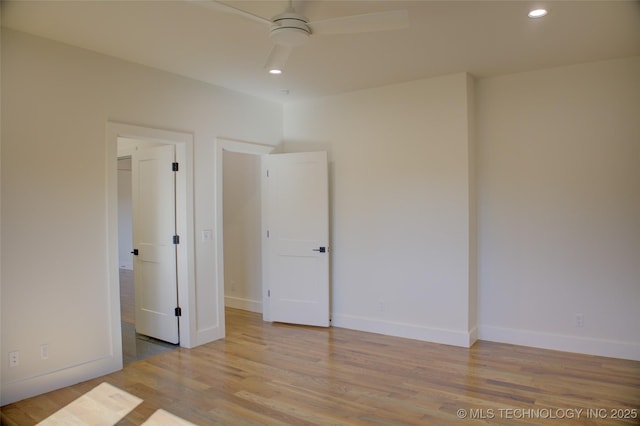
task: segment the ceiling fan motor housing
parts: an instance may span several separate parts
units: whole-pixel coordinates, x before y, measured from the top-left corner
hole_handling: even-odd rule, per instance
[[[306,18],[298,14],[289,12],[286,12],[273,18],[274,25],[271,28],[270,37],[274,44],[282,46],[295,47],[304,44],[308,39],[311,33],[311,29],[307,24],[308,22]]]

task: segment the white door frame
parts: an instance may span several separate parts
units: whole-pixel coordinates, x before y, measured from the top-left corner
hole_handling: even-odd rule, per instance
[[[189,348],[196,344],[195,300],[194,225],[193,166],[193,152],[194,138],[192,134],[162,130],[112,122],[107,122],[107,153],[107,220],[108,242],[107,253],[110,294],[111,326],[118,336],[118,342],[114,342],[114,355],[122,357],[120,330],[120,302],[118,250],[117,199],[117,146],[119,138],[129,138],[176,145],[176,159],[185,173],[178,173],[176,183],[178,191],[176,199],[176,212],[177,230],[180,240],[177,251],[178,283],[178,291],[179,303],[182,309],[182,315],[179,319],[180,337],[180,346]]]
[[[217,138],[215,142],[214,156],[215,172],[215,216],[214,220],[215,228],[216,252],[215,262],[216,276],[216,286],[218,306],[217,311],[219,315],[218,322],[226,333],[224,286],[225,281],[224,270],[224,241],[223,236],[224,232],[223,217],[223,159],[224,151],[262,156],[271,153],[275,148],[274,146],[264,145],[221,138]],[[263,317],[267,322],[269,318],[268,307],[266,303],[266,286],[263,285]],[[261,249],[264,253],[264,242]]]

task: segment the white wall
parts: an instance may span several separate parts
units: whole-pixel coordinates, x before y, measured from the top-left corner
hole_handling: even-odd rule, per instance
[[[225,302],[226,306],[257,312],[262,312],[262,278],[261,274],[262,260],[261,207],[260,176],[261,168],[260,157],[255,155],[224,151],[223,166],[223,192],[224,250]]]
[[[473,108],[468,96],[473,82],[465,73],[285,105],[285,151],[328,150],[330,163],[332,283],[332,315],[333,325],[466,346],[474,340],[476,320],[470,301],[475,297],[473,274],[469,268],[475,222],[471,216],[472,176],[470,168],[472,135],[469,129]]]
[[[640,360],[640,311],[636,306],[640,296],[640,122],[640,58],[629,58],[478,80],[474,89],[472,80],[461,74],[374,89],[285,106],[285,151],[322,150],[329,151],[332,201],[333,316],[335,325],[454,344],[465,334],[473,341],[477,314],[481,339]],[[575,314],[584,315],[584,327],[575,327]]]
[[[481,80],[477,83],[479,195],[479,320],[482,339],[628,358],[640,360],[640,165],[640,57],[536,71]],[[575,327],[575,314],[584,314],[584,328]]]
[[[184,132],[194,134],[195,233],[214,228],[214,141],[217,136],[276,145],[281,141],[283,108],[277,104],[43,39],[4,29],[2,33],[2,297],[2,404],[14,400],[100,375],[117,368],[122,355],[113,353],[112,338],[118,330],[111,329],[107,256],[106,155],[106,123],[113,121]],[[195,317],[197,329],[223,336],[223,314],[216,309],[218,290],[215,286],[215,243],[195,238],[197,300]],[[8,351],[20,350],[20,366],[6,369]],[[41,360],[39,346],[44,343],[49,344],[49,360]]]

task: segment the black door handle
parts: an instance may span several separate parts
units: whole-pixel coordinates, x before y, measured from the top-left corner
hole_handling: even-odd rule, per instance
[[[317,249],[312,249],[312,251],[316,251],[321,253],[325,253],[326,251],[326,247],[320,247]]]
[[[132,254],[136,256],[139,254],[138,249],[133,249],[135,250],[131,251],[131,255]]]

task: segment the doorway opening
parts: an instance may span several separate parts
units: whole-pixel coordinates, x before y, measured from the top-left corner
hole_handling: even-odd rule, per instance
[[[262,313],[262,261],[261,238],[261,172],[260,156],[253,154],[239,153],[231,151],[223,151],[223,219],[225,308],[239,309],[258,313]]]
[[[140,226],[134,219],[134,176],[133,151],[160,146],[161,144],[152,142],[135,140],[124,138],[118,138],[118,248],[121,327],[123,364],[126,365],[132,362],[175,349],[180,346],[143,334],[136,323],[136,303],[134,245],[135,226]],[[166,189],[175,194],[175,184]],[[175,255],[172,260],[175,269]],[[178,289],[176,281],[174,292]],[[139,280],[141,271],[137,271]],[[171,210],[175,210],[174,202]]]
[[[135,303],[130,302],[121,302],[121,295],[126,296],[126,290],[120,286],[121,268],[123,273],[123,284],[130,280],[131,272],[132,248],[131,237],[119,238],[119,234],[123,232],[120,225],[123,221],[118,210],[121,205],[131,209],[131,202],[119,203],[118,178],[118,169],[126,169],[119,172],[129,176],[129,181],[135,180],[126,163],[133,154],[124,150],[118,151],[119,141],[130,139],[158,145],[159,150],[164,152],[170,146],[180,172],[171,175],[171,179],[175,184],[175,229],[175,235],[170,236],[176,265],[174,274],[177,281],[177,289],[174,281],[173,290],[179,305],[171,310],[175,321],[176,316],[179,330],[179,347],[191,347],[197,339],[197,333],[195,319],[195,271],[194,252],[193,142],[193,135],[190,134],[109,122],[107,126],[107,217],[108,243],[107,247],[110,307],[110,327],[114,360],[122,366],[123,356],[123,321],[122,308]],[[130,228],[128,232],[131,236],[133,229],[133,220],[129,218]],[[120,246],[121,240],[128,243],[123,250]],[[124,322],[132,323],[130,315]],[[176,164],[170,164],[170,169],[174,168]],[[127,189],[132,187],[126,183]]]
[[[264,304],[265,297],[262,282],[262,255],[263,249],[262,226],[262,191],[261,187],[262,155],[270,153],[274,147],[217,138],[215,151],[216,157],[216,191],[217,195],[216,222],[216,234],[223,237],[218,239],[217,264],[222,266],[218,268],[217,277],[219,292],[219,310],[222,323],[226,325],[225,312],[226,308],[243,310],[267,315]]]
[[[269,155],[273,147],[223,140],[216,140],[216,190],[217,276],[219,320],[226,331],[225,314],[225,301],[237,303],[239,298],[232,296],[237,285],[233,276],[227,275],[225,268],[231,269],[245,257],[249,257],[246,250],[251,250],[251,256],[256,264],[261,264],[261,295],[263,320],[325,327],[330,326],[330,294],[328,245],[329,240],[328,219],[328,165],[326,152],[310,152]],[[232,200],[225,192],[225,170],[231,167],[225,164],[225,154],[228,160],[247,161],[247,156],[226,154],[229,151],[240,154],[260,155],[260,184],[251,182],[251,188],[259,188],[261,227],[259,252],[257,240],[251,238],[245,244],[236,259],[224,260],[235,241],[225,242],[233,231],[225,224],[233,216],[235,205],[247,204],[246,196],[239,201],[233,200],[233,206],[225,208],[225,202]],[[244,300],[244,307],[251,306],[251,300]],[[255,220],[257,213],[250,209]]]

